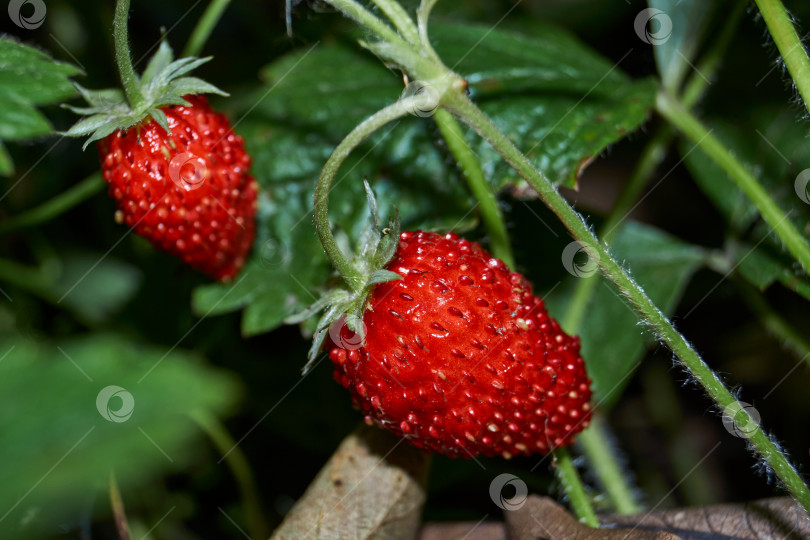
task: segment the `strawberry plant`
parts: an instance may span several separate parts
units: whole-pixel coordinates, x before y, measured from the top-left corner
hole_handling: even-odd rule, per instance
[[[206,6],[151,0],[11,1],[0,40],[0,425],[0,537],[174,538],[179,537],[317,538],[686,537],[708,533],[743,538],[808,534],[810,498],[806,475],[810,403],[806,395],[810,313],[810,152],[806,143],[810,105],[810,60],[797,29],[810,13],[801,3],[759,0],[753,3],[654,0],[612,6],[598,0],[570,4],[369,0],[269,3],[213,0]]]

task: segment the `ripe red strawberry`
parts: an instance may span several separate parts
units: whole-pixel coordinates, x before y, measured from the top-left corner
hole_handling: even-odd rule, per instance
[[[185,99],[191,106],[168,106],[161,109],[167,118],[171,136],[151,118],[128,130],[118,130],[98,143],[103,175],[117,206],[116,220],[131,227],[158,248],[176,256],[191,266],[218,280],[231,280],[241,268],[254,239],[257,183],[247,172],[252,161],[245,150],[242,138],[234,134],[226,117],[210,108],[205,97],[186,95]]]
[[[355,404],[365,413],[367,422],[373,422],[404,437],[417,447],[451,456],[501,455],[507,458],[517,454],[543,453],[572,442],[573,436],[589,424],[591,385],[579,352],[579,338],[565,335],[522,275],[509,271],[501,261],[492,257],[477,244],[450,234],[444,236],[423,232],[404,232],[388,269],[403,278],[375,285],[363,316],[364,334],[362,340],[344,325],[332,330],[327,344],[337,380],[350,390]]]
[[[251,161],[245,150],[243,140],[233,133],[226,117],[212,110],[202,93],[225,93],[199,78],[186,76],[191,70],[211,59],[188,57],[174,60],[171,48],[163,41],[140,77],[133,73],[128,51],[117,51],[116,57],[126,92],[116,89],[91,91],[75,85],[89,107],[67,107],[85,117],[64,134],[71,136],[90,136],[83,146],[97,140],[103,176],[117,205],[116,220],[131,227],[155,246],[172,254],[215,279],[229,281],[240,271],[254,238],[257,184],[248,172]],[[127,40],[116,40],[116,48]]]

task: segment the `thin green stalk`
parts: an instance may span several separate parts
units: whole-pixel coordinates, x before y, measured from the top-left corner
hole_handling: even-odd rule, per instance
[[[591,426],[579,435],[578,440],[584,452],[617,512],[624,514],[638,513],[642,508],[633,496],[630,484],[622,473],[622,469],[613,453],[611,445],[607,441],[606,429],[597,413],[593,418]],[[644,149],[627,184],[602,227],[600,236],[605,244],[610,244],[616,233],[621,222],[625,220],[651,175],[666,155],[666,150],[674,135],[672,129],[665,125],[660,127]],[[589,304],[601,277],[594,275],[579,279],[562,320],[562,327],[571,334],[579,333]]]
[[[764,328],[781,342],[783,346],[792,352],[799,358],[810,363],[810,342],[800,333],[783,317],[775,311],[771,307],[759,291],[747,283],[738,280],[738,289],[743,300],[757,317]]]
[[[398,1],[394,0],[371,0],[386,16],[394,25],[406,41],[415,46],[419,44],[419,36],[417,28],[412,19]]]
[[[564,494],[568,497],[571,507],[579,521],[591,527],[599,527],[599,522],[597,518],[588,495],[585,490],[581,479],[568,451],[564,446],[553,450],[555,469],[555,473],[562,486]]]
[[[46,222],[58,216],[103,190],[105,185],[100,172],[96,172],[72,187],[40,205],[21,214],[9,218],[0,223],[0,235],[12,231]]]
[[[637,513],[642,509],[635,497],[608,440],[607,429],[601,416],[597,412],[592,419],[591,426],[579,436],[579,443],[617,512],[625,514]],[[649,179],[666,156],[668,148],[674,138],[674,131],[667,123],[659,126],[642,152],[627,184],[602,227],[598,236],[609,245],[614,237],[620,223],[626,219]],[[726,52],[746,7],[745,3],[738,3],[728,17],[720,34],[698,64],[697,68],[683,90],[683,103],[688,108],[693,107],[704,95]],[[563,320],[563,326],[568,332],[578,333],[589,303],[600,280],[596,275],[578,281]],[[680,80],[675,85],[680,88]]]
[[[670,128],[662,125],[644,149],[628,182],[610,214],[601,229],[600,236],[606,244],[610,243],[618,231],[618,227],[626,218],[633,205],[637,201],[649,178],[665,156],[667,147],[672,139],[673,133]],[[562,326],[570,333],[578,333],[592,295],[600,279],[597,275],[579,279],[562,321]]]
[[[460,168],[466,180],[471,191],[478,202],[483,223],[490,237],[490,246],[492,254],[503,261],[510,268],[514,268],[514,259],[508,234],[500,208],[491,186],[485,177],[477,158],[467,143],[458,123],[450,113],[439,108],[434,114],[434,118],[444,139]]]
[[[185,57],[194,56],[199,56],[213,29],[215,27],[231,0],[212,0],[197,23],[184,48],[181,56]]]
[[[122,540],[130,540],[130,532],[123,501],[114,473],[111,472],[109,478],[109,489],[111,505],[119,539]]]
[[[134,70],[129,49],[127,24],[129,12],[130,0],[118,0],[116,4],[113,27],[113,33],[116,62],[126,97],[131,108],[136,109],[145,101],[140,89],[139,79]]]
[[[798,261],[806,272],[810,272],[810,245],[787,218],[785,214],[756,179],[728,149],[688,110],[675,98],[663,92],[659,92],[656,102],[656,108],[661,115],[692,140],[718,165],[725,171],[758,209],[763,219],[768,223],[787,249]]]
[[[757,4],[770,33],[778,48],[792,78],[807,108],[810,113],[810,60],[798,34],[791,18],[780,0],[756,0]]]
[[[327,3],[331,4],[345,15],[353,19],[363,26],[374,32],[385,41],[396,46],[407,46],[406,42],[386,24],[367,10],[360,4],[354,0],[327,0]]]
[[[349,260],[341,251],[334,238],[328,216],[328,201],[332,183],[341,165],[351,152],[355,148],[373,133],[390,122],[406,115],[420,106],[425,96],[420,95],[415,95],[408,98],[399,100],[379,111],[354,128],[333,151],[323,168],[315,191],[314,212],[315,227],[326,254],[335,268],[352,290],[357,290],[364,285],[362,277],[358,271],[352,266]]]
[[[631,277],[602,245],[580,215],[575,211],[557,191],[549,180],[545,178],[508,138],[463,93],[445,97],[448,108],[479,133],[536,190],[543,201],[559,218],[575,239],[590,246],[599,256],[599,264],[602,271],[618,288],[655,332],[670,348],[695,379],[724,411],[734,404],[735,410],[742,410],[734,418],[748,421],[748,439],[757,451],[768,464],[787,489],[805,509],[810,511],[810,490],[782,452],[776,446],[723,384],[717,376]]]
[[[247,522],[247,528],[251,538],[268,538],[270,530],[263,516],[262,508],[259,502],[258,493],[249,464],[245,456],[226,428],[213,416],[200,412],[193,412],[191,415],[194,421],[199,425],[212,441],[219,452],[226,456],[225,460],[237,482],[242,499]]]
[[[641,512],[643,508],[637,501],[628,482],[625,471],[617,460],[612,446],[609,442],[609,436],[603,416],[597,411],[592,416],[590,426],[578,436],[577,443],[586,456],[590,465],[596,474],[600,484],[610,499],[619,514],[633,514]]]

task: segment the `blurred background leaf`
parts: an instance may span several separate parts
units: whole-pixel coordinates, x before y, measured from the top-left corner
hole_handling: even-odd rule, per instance
[[[55,532],[60,525],[79,523],[95,497],[105,497],[108,475],[114,472],[123,491],[148,485],[155,476],[184,469],[198,460],[200,432],[188,414],[196,410],[220,416],[233,409],[240,388],[234,376],[206,365],[199,358],[179,350],[162,350],[112,335],[99,334],[64,340],[35,342],[6,337],[0,338],[0,428],[5,443],[0,448],[0,486],[0,529],[5,537],[32,537]],[[113,391],[97,405],[98,395],[111,384],[125,391]],[[133,408],[128,407],[126,393],[131,394]]]

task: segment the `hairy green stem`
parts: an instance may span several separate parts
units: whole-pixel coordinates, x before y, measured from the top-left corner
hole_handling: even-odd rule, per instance
[[[671,141],[673,135],[672,130],[667,127],[660,127],[644,149],[627,184],[602,227],[600,236],[605,243],[609,244],[613,239],[618,231],[619,225],[626,219],[650,177],[665,156],[667,147]],[[579,279],[562,321],[563,328],[568,332],[574,334],[578,333],[592,295],[599,281],[599,276],[594,275]]]
[[[757,180],[711,132],[688,110],[675,98],[661,91],[657,97],[656,106],[659,113],[699,146],[712,160],[726,172],[757,208],[761,216],[769,225],[788,250],[804,268],[805,272],[810,272],[810,243],[800,234],[764,188]]]
[[[396,46],[407,47],[407,43],[395,32],[391,28],[354,0],[327,0],[327,3],[332,5],[344,14],[375,33],[385,41]]]
[[[238,445],[227,430],[217,418],[205,413],[196,411],[191,414],[192,419],[197,423],[213,442],[217,450],[225,456],[225,460],[236,480],[242,499],[247,524],[247,528],[251,538],[268,538],[270,530],[264,518],[263,510],[259,501],[258,493],[248,461]]]
[[[204,46],[212,32],[231,0],[212,0],[209,4],[193,30],[181,54],[182,57],[199,56]]]
[[[633,496],[629,483],[607,440],[607,429],[601,415],[597,412],[592,421],[592,425],[579,436],[580,445],[610,499],[619,513],[630,514],[641,511],[641,507]],[[650,178],[667,155],[667,150],[674,138],[675,132],[667,123],[658,127],[644,149],[626,185],[601,229],[598,236],[607,244],[611,243],[619,226],[628,216]],[[739,3],[729,15],[720,34],[700,61],[695,71],[683,90],[683,103],[688,108],[693,107],[704,95],[726,52],[746,7],[745,3]],[[601,278],[595,275],[578,281],[567,310],[563,318],[563,327],[569,332],[575,334],[579,332],[588,305]],[[675,87],[680,87],[681,81],[676,81]]]
[[[560,447],[553,451],[555,468],[554,466],[555,473],[562,486],[563,492],[567,496],[572,509],[574,513],[582,523],[592,527],[598,527],[600,525],[585,489],[579,474],[566,447]]]
[[[103,190],[105,185],[100,172],[96,172],[72,187],[40,205],[21,214],[9,218],[0,223],[0,234],[43,223],[48,221],[58,216]]]
[[[808,111],[810,112],[810,59],[803,45],[790,16],[780,0],[755,0],[771,35],[778,48],[787,68]]]
[[[394,25],[404,39],[412,45],[417,46],[419,43],[419,36],[417,28],[412,19],[398,1],[394,0],[371,0],[386,16]]]
[[[578,436],[577,442],[597,476],[599,483],[610,499],[619,514],[632,514],[641,512],[643,508],[638,502],[627,479],[627,474],[616,458],[615,451],[609,442],[610,438],[607,429],[606,422],[602,414],[597,411],[592,416],[590,426]]]
[[[450,113],[439,108],[434,114],[434,118],[447,145],[467,181],[470,190],[478,202],[483,223],[490,237],[490,248],[493,255],[503,261],[510,268],[514,269],[514,258],[505,223],[495,195],[490,184],[486,179],[477,158],[467,143],[458,123]]]
[[[722,410],[734,410],[736,419],[746,422],[747,438],[788,490],[806,509],[810,511],[810,490],[782,452],[777,447],[724,385],[717,376],[640,287],[599,241],[580,215],[573,209],[557,191],[551,182],[538,171],[525,155],[464,94],[458,94],[446,99],[447,105],[453,112],[485,138],[502,157],[533,187],[544,202],[559,218],[575,239],[589,246],[598,256],[600,269],[618,288],[655,332],[670,348],[685,367]]]
[[[354,128],[333,151],[323,168],[315,191],[314,214],[315,227],[323,247],[330,261],[352,291],[357,291],[365,285],[362,275],[352,265],[349,260],[341,251],[334,238],[328,216],[328,201],[332,183],[341,165],[352,151],[370,135],[390,122],[406,115],[420,107],[424,99],[423,95],[416,95],[402,99],[382,109]]]
[[[116,63],[127,100],[133,110],[138,108],[145,101],[140,89],[140,81],[134,70],[129,49],[127,24],[129,12],[130,0],[118,0],[116,4],[113,27],[113,34]]]

